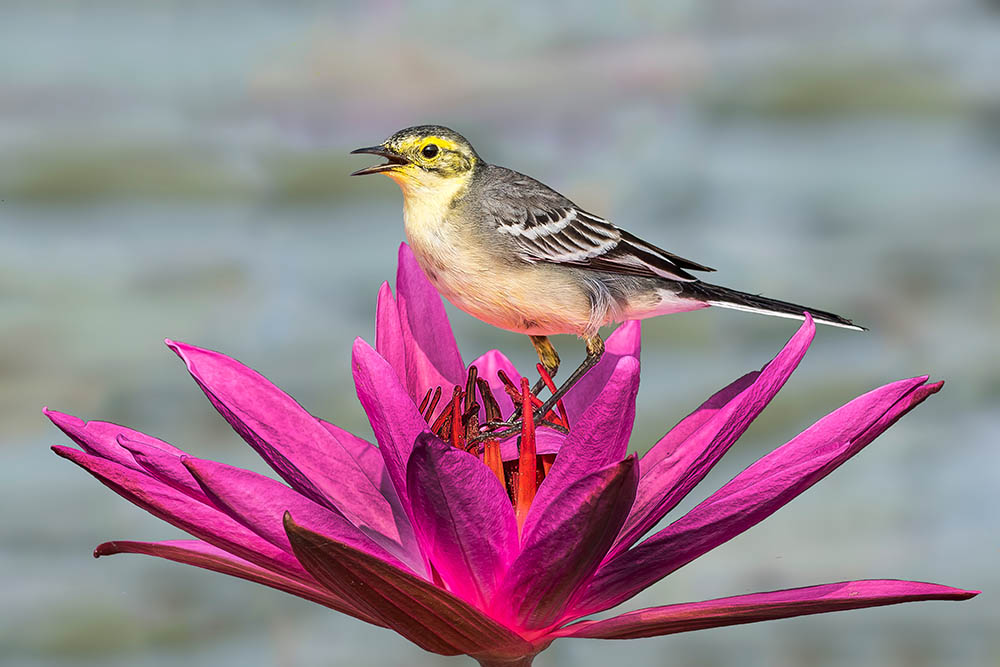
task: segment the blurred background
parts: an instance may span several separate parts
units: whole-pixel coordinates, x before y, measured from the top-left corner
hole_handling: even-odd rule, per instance
[[[373,162],[346,153],[418,122],[445,123],[466,135],[485,158],[538,177],[593,211],[669,249],[718,268],[717,282],[842,313],[872,328],[867,335],[823,328],[791,383],[683,507],[690,507],[751,462],[844,402],[882,383],[926,372],[949,385],[852,461],[766,522],[678,572],[627,605],[631,608],[854,578],[910,578],[987,591],[970,602],[916,604],[627,642],[560,640],[536,661],[538,667],[617,664],[680,666],[1000,666],[998,544],[1000,235],[1000,3],[983,0],[805,3],[778,0],[635,0],[618,4],[332,3],[57,1],[0,2],[0,591],[0,661],[5,665],[464,665],[470,661],[426,655],[396,636],[269,589],[159,560],[131,555],[93,561],[90,549],[109,538],[169,539],[178,532],[131,506],[47,449],[68,441],[41,417],[41,406],[127,424],[205,457],[262,470],[259,460],[216,414],[161,339],[168,336],[223,351],[259,369],[315,413],[369,436],[349,375],[349,348],[356,335],[373,341],[375,296],[381,281],[393,279],[402,226],[400,194],[386,178],[350,179],[347,173]],[[712,309],[644,324],[643,381],[633,447],[641,451],[715,389],[767,361],[796,329],[796,323]],[[466,359],[498,346],[523,365],[534,361],[526,338],[497,330],[449,309]],[[569,338],[556,341],[567,367],[579,360],[582,345]]]

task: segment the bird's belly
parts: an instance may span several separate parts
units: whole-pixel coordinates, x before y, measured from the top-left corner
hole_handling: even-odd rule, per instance
[[[537,265],[512,266],[484,253],[466,249],[460,252],[449,252],[437,247],[433,253],[423,252],[417,244],[412,244],[414,253],[422,269],[436,289],[454,305],[474,317],[494,326],[519,333],[542,335],[568,333],[580,335],[587,330],[590,317],[590,301],[580,287],[566,276]]]

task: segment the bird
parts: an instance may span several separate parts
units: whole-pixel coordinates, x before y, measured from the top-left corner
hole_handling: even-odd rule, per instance
[[[715,269],[665,250],[588,211],[540,181],[513,170],[486,162],[463,135],[441,125],[419,125],[400,130],[378,145],[355,149],[351,154],[372,154],[387,162],[357,170],[352,175],[384,174],[397,183],[403,193],[405,237],[418,263],[434,287],[456,307],[491,325],[530,336],[540,361],[550,376],[555,376],[561,361],[548,336],[573,333],[585,341],[586,355],[582,363],[534,414],[543,416],[603,356],[604,344],[599,329],[612,323],[714,307],[802,320],[807,312],[818,323],[855,330],[866,330],[847,318],[825,311],[740,291],[702,281],[693,274]]]

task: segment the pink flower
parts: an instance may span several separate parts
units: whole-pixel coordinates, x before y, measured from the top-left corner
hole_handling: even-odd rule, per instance
[[[639,377],[639,324],[625,323],[609,338],[606,357],[566,398],[564,410],[550,414],[551,428],[526,422],[520,441],[475,440],[493,408],[504,416],[535,399],[510,361],[495,350],[464,366],[439,298],[403,245],[395,299],[386,284],[379,293],[376,348],[356,340],[352,364],[357,391],[376,436],[378,447],[314,416],[255,371],[220,353],[168,341],[217,410],[285,482],[189,455],[167,443],[128,428],[45,410],[50,419],[83,449],[53,447],[123,497],[194,536],[194,540],[155,542],[114,541],[97,546],[95,556],[129,552],[158,556],[265,584],[395,631],[430,652],[471,655],[485,665],[529,665],[533,657],[559,637],[623,639],[919,600],[970,598],[978,593],[929,583],[891,580],[852,581],[630,611],[606,620],[582,620],[623,603],[648,586],[763,520],[861,450],[904,414],[942,387],[922,377],[894,382],[856,398],[750,466],[680,519],[642,539],[707,473],[783,386],[810,344],[815,329],[809,319],[771,362],[719,391],[667,433],[642,458],[627,454]],[[497,372],[522,381],[505,388]]]

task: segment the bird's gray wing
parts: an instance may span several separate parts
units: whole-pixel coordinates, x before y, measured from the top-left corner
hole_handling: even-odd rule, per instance
[[[523,259],[532,262],[548,262],[614,273],[688,281],[698,280],[687,270],[710,271],[714,269],[681,257],[642,240],[602,218],[585,212],[560,196],[558,201],[544,201],[549,198],[535,197],[523,210],[505,210],[506,215],[496,218],[498,231],[512,238]]]

